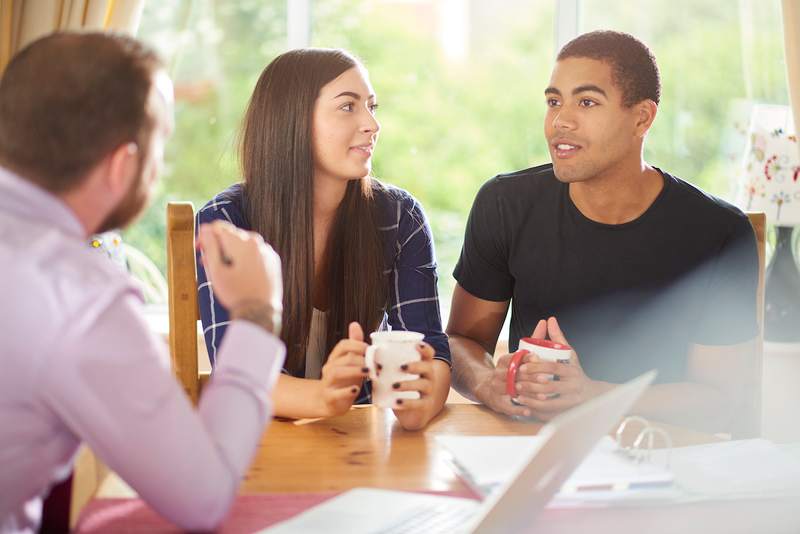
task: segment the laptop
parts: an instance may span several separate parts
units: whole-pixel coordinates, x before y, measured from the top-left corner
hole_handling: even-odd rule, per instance
[[[265,534],[294,534],[338,531],[354,534],[457,533],[533,532],[538,516],[599,440],[613,428],[652,382],[657,372],[650,371],[556,417],[538,432],[541,442],[512,478],[481,502],[470,499],[408,492],[361,488],[350,490],[277,525],[261,531]]]

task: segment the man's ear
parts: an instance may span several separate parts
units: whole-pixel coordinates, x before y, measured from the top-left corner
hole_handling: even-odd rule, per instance
[[[107,159],[107,186],[110,192],[117,196],[122,197],[130,188],[132,181],[136,179],[139,168],[138,145],[132,141],[119,146],[111,152]]]
[[[657,104],[653,101],[649,99],[645,99],[635,105],[637,119],[635,127],[636,127],[636,135],[641,138],[645,137],[653,123],[656,117],[658,108]]]

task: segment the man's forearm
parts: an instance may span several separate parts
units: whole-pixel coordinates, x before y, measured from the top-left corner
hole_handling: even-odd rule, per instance
[[[754,355],[758,349],[756,338],[734,345],[713,346],[703,345],[693,345],[690,349],[686,381],[651,386],[634,407],[635,412],[652,419],[713,432],[723,431],[728,432],[734,431],[740,421],[733,419],[741,417],[746,425],[757,407],[751,393],[757,385],[755,378],[757,371]],[[594,382],[595,396],[612,385],[600,382]]]
[[[488,379],[494,369],[491,355],[477,342],[469,338],[451,334],[449,338],[450,349],[453,360],[453,366],[452,385],[459,393],[473,401],[479,402],[475,392],[477,386]]]
[[[634,406],[632,412],[654,420],[688,427],[709,432],[730,431],[733,413],[733,404],[725,393],[709,385],[690,382],[652,385]]]

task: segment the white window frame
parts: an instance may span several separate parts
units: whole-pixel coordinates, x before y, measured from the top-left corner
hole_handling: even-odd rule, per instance
[[[287,49],[301,48],[310,46],[311,38],[311,8],[312,0],[286,0],[287,10]],[[568,42],[579,35],[580,25],[581,0],[554,0],[556,5],[554,25],[555,47],[554,56]]]
[[[555,29],[554,33],[555,41],[554,56],[556,56],[562,47],[571,40],[578,36],[580,31],[580,24],[581,4],[580,0],[554,0],[556,4],[554,25]]]
[[[311,0],[286,0],[287,10],[287,49],[291,49],[302,48],[310,46],[311,38]]]

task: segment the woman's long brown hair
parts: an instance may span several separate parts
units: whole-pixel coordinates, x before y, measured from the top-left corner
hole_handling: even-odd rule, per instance
[[[261,74],[248,105],[240,135],[240,162],[244,180],[244,210],[253,230],[259,232],[279,253],[282,260],[284,291],[283,329],[281,336],[287,347],[286,369],[294,376],[304,376],[306,351],[312,314],[314,288],[313,183],[312,119],[315,103],[322,87],[349,69],[360,66],[357,60],[342,50],[307,48],[286,52],[271,62]],[[348,322],[357,321],[368,332],[378,327],[386,305],[387,297],[383,242],[380,235],[374,207],[373,188],[382,187],[368,176],[350,181],[334,219],[324,254],[320,279],[327,281],[326,294],[329,305],[326,336],[326,356],[338,340],[347,337]]]

